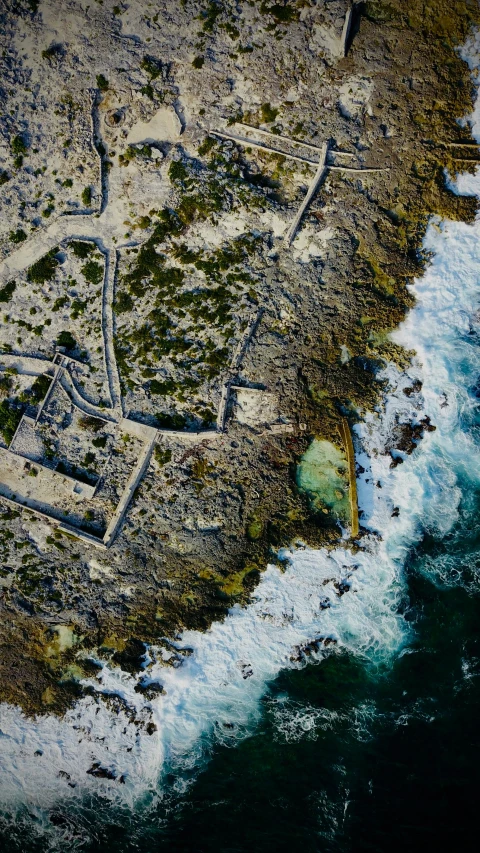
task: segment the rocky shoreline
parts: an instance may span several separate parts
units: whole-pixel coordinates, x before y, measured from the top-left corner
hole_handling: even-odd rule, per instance
[[[12,40],[4,60],[10,95],[3,91],[2,147],[5,200],[4,256],[14,251],[10,235],[26,228],[45,228],[49,216],[35,224],[34,194],[55,192],[58,206],[68,178],[52,169],[63,107],[76,105],[79,149],[70,159],[67,174],[98,186],[98,154],[87,139],[88,93],[97,86],[110,207],[128,218],[120,226],[162,255],[166,269],[198,269],[208,278],[214,253],[238,251],[238,238],[247,235],[237,265],[248,279],[235,304],[209,322],[218,349],[223,324],[246,328],[242,306],[261,317],[230,383],[240,389],[226,413],[225,429],[193,442],[174,431],[162,438],[112,547],[104,554],[1,502],[0,699],[20,705],[27,713],[61,712],[81,693],[80,678],[96,667],[92,660],[109,657],[127,671],[138,672],[146,643],[173,636],[183,627],[205,629],[235,602],[246,602],[262,571],[281,546],[300,539],[311,545],[334,544],[340,535],[336,516],[319,510],[298,484],[298,464],[315,438],[343,447],[342,422],[354,423],[381,401],[382,387],[375,374],[386,359],[403,364],[410,356],[388,341],[388,332],[400,323],[413,301],[406,286],[425,264],[420,245],[431,215],[472,221],[477,200],[456,196],[448,188],[446,175],[474,168],[469,128],[456,122],[473,107],[470,72],[456,50],[480,19],[477,2],[369,2],[356,5],[346,57],[338,52],[347,2],[263,4],[185,3],[179,8],[167,2],[148,20],[140,4],[116,7],[62,4],[63,20],[54,21],[55,3],[13,4],[3,15]],[[141,377],[144,354],[133,334],[146,317],[152,290],[144,271],[137,278],[144,290],[132,291],[142,249],[121,255],[115,300],[138,300],[135,316],[131,307],[116,313],[117,355],[122,390],[129,409],[154,418],[151,388]],[[306,167],[211,134],[242,125],[318,146],[324,142],[351,155],[349,167],[386,170],[363,175],[329,168],[291,246],[283,239],[312,179]],[[162,141],[157,159],[147,152],[144,162],[107,129],[122,105],[146,125],[162,109],[172,109],[179,120],[179,138]],[[175,409],[166,408],[163,418],[191,411],[193,388],[177,357],[173,368]],[[391,448],[410,452],[430,424],[399,425]],[[213,361],[207,385],[198,383],[198,395],[211,393],[197,417],[218,405],[219,389]],[[254,391],[268,395],[276,416],[251,415]],[[184,305],[166,289],[161,298],[180,329]],[[12,141],[22,133],[28,147],[23,164],[13,165]],[[161,231],[161,210],[173,211],[178,218],[177,233]],[[41,101],[56,85],[62,96]],[[68,95],[58,86],[68,69]],[[212,282],[222,287],[221,268]],[[153,184],[161,161],[159,189]],[[156,200],[145,194],[150,181]]]

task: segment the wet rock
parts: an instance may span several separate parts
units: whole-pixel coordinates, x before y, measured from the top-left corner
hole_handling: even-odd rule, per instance
[[[100,762],[94,762],[90,768],[86,771],[87,775],[90,775],[96,778],[99,778],[112,780],[116,780],[116,773],[112,770],[105,768],[101,766]]]
[[[138,672],[141,668],[146,650],[145,644],[136,638],[130,638],[127,642],[123,651],[116,651],[111,659],[123,669],[132,674]]]
[[[164,695],[166,692],[162,684],[154,681],[150,682],[145,680],[142,680],[136,684],[134,689],[136,693],[142,694],[147,700],[152,700],[160,695]]]

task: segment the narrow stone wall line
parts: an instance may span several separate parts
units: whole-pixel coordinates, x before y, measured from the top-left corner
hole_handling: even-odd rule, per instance
[[[156,435],[154,435],[149,442],[145,444],[137,463],[129,479],[112,518],[107,528],[103,541],[106,547],[110,547],[122,523],[131,500],[145,473],[149,465],[156,440]]]
[[[104,409],[95,406],[84,399],[77,391],[68,373],[64,372],[61,377],[59,385],[72,404],[79,410],[85,414],[100,419],[106,423],[117,424],[117,420],[107,414]]]
[[[306,195],[285,237],[286,244],[290,246],[294,239],[302,219],[316,192],[324,176],[327,169],[326,160],[328,149],[326,142],[322,147],[321,155],[314,178]]]
[[[251,317],[248,323],[244,333],[238,344],[232,359],[231,368],[232,371],[237,371],[241,363],[251,341],[258,327],[265,310],[264,307],[260,307],[256,314]]]
[[[64,370],[63,362],[60,362],[56,368],[54,376],[51,382],[48,390],[40,406],[39,406],[35,420],[35,424],[37,424],[52,395],[55,388]]]
[[[118,258],[118,253],[115,249],[111,249],[106,252],[105,259],[105,266],[104,283],[102,297],[102,329],[104,349],[104,362],[109,385],[110,397],[113,409],[123,416],[122,400],[120,379],[116,360],[114,344],[114,321],[113,306]]]
[[[282,150],[277,147],[269,146],[268,145],[259,143],[247,137],[216,131],[210,131],[211,135],[224,139],[236,142],[246,147],[252,147],[285,157],[299,162],[315,166],[318,165],[318,161],[313,160],[303,157],[291,154]]]
[[[347,53],[347,49],[348,39],[350,34],[353,16],[354,2],[349,2],[345,17],[341,35],[340,40],[339,52],[342,57],[345,57]]]

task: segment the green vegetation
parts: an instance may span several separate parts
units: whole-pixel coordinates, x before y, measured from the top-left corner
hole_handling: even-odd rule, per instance
[[[11,442],[22,416],[24,408],[17,399],[10,401],[5,399],[0,402],[0,432],[8,446]]]
[[[156,415],[157,424],[159,428],[179,430],[185,429],[187,422],[187,418],[184,416],[179,414],[165,413],[161,413]]]
[[[193,59],[192,64],[192,66],[196,69],[200,69],[204,66],[205,58],[202,56],[197,56]]]
[[[91,205],[92,199],[92,190],[91,186],[88,186],[83,189],[81,196],[82,201],[84,205],[88,207]]]
[[[81,300],[77,298],[73,300],[71,307],[71,311],[70,315],[71,319],[76,320],[80,315],[84,314],[85,310],[87,306],[87,300]]]
[[[8,396],[11,390],[13,384],[11,374],[6,370],[0,374],[0,396]]]
[[[247,538],[251,541],[255,541],[259,539],[262,535],[264,528],[262,520],[256,516],[252,516],[249,521],[246,531]]]
[[[82,415],[79,419],[79,426],[84,430],[92,431],[95,433],[102,429],[105,425],[104,422],[100,419],[90,415]]]
[[[175,383],[171,380],[160,381],[153,379],[150,383],[150,392],[155,394],[166,395],[171,395],[175,390]]]
[[[263,123],[272,123],[276,118],[278,114],[279,110],[271,107],[270,103],[266,103],[262,105],[260,110]]]
[[[151,158],[152,154],[152,147],[146,144],[142,146],[129,145],[123,154],[119,154],[119,165],[126,166],[133,160],[137,158]]]
[[[158,60],[149,56],[144,56],[144,57],[141,63],[141,67],[149,76],[151,80],[157,79],[161,75],[162,71],[162,63]]]
[[[64,347],[68,350],[74,350],[77,346],[77,342],[69,331],[64,330],[60,332],[57,338],[56,342],[58,346]]]
[[[61,56],[63,52],[61,44],[51,44],[47,49],[43,50],[41,55],[43,59],[47,59],[49,61],[57,57],[57,58]]]
[[[149,299],[139,307],[145,319],[135,328],[130,327],[128,319],[122,320],[115,343],[117,360],[122,378],[127,387],[134,388],[132,373],[134,366],[141,370],[146,394],[163,396],[167,402],[191,403],[190,421],[209,427],[217,419],[214,412],[194,401],[204,383],[213,381],[228,364],[235,338],[253,304],[258,304],[257,290],[259,277],[251,268],[256,266],[255,256],[263,250],[263,237],[246,234],[210,251],[189,248],[189,230],[196,223],[208,219],[215,224],[218,214],[241,205],[266,208],[269,203],[267,194],[245,183],[241,165],[233,158],[225,158],[222,144],[207,137],[202,151],[212,157],[207,165],[184,154],[170,163],[169,176],[178,194],[177,207],[150,212],[150,218],[155,216],[151,235],[140,248],[131,250],[131,262],[119,281],[114,308],[118,317],[131,311],[138,300]],[[175,415],[167,411],[162,414],[165,426],[173,427]]]
[[[149,100],[154,100],[155,92],[151,83],[149,83],[141,87],[141,93],[145,95],[151,99]]]
[[[108,81],[103,74],[99,74],[96,78],[96,83],[99,90],[103,92],[107,91],[109,88],[109,83]]]
[[[52,311],[57,311],[64,307],[64,306],[68,304],[69,300],[67,296],[63,296],[56,299],[52,307]]]
[[[298,19],[299,13],[294,4],[288,0],[284,0],[284,3],[275,3],[270,5],[266,2],[262,2],[260,6],[260,10],[262,14],[268,14],[272,16],[276,24],[287,24]]]
[[[0,303],[5,303],[11,300],[16,288],[16,283],[14,280],[10,280],[3,288],[0,288]]]
[[[10,180],[10,176],[6,170],[0,170],[0,186],[4,185],[6,183]]]
[[[170,163],[169,169],[169,176],[171,180],[176,181],[176,180],[183,181],[187,178],[189,173],[184,165],[181,160],[175,160]]]
[[[213,1],[215,0],[210,0],[210,1],[206,10],[200,14],[203,19],[203,24],[202,29],[206,32],[212,32],[214,28],[215,23],[217,19],[221,14],[224,10],[222,5],[219,3]]]
[[[51,377],[43,374],[36,378],[31,388],[20,395],[19,400],[23,403],[30,403],[34,405],[40,403],[45,398],[51,383]]]
[[[154,450],[154,456],[155,460],[160,467],[162,467],[170,462],[172,458],[172,453],[171,449],[163,447],[157,444]]]
[[[81,271],[84,276],[86,281],[94,285],[99,284],[103,280],[104,270],[103,266],[97,262],[93,260],[89,260],[81,269]]]
[[[95,251],[96,247],[94,243],[92,243],[85,241],[72,240],[69,245],[73,252],[76,257],[81,259],[85,259],[91,255]]]
[[[107,441],[107,437],[108,436],[105,435],[92,439],[92,445],[98,448],[104,448],[106,445]]]
[[[232,206],[231,195],[226,197],[218,180],[211,178],[210,168],[201,167],[192,157],[171,162],[169,173],[172,183],[182,190],[176,210],[165,208],[157,214],[158,220],[149,239],[142,245],[128,271],[123,276],[117,291],[115,309],[118,315],[131,310],[135,300],[144,298],[148,294],[153,306],[141,325],[123,334],[116,344],[117,359],[121,373],[128,385],[133,364],[142,365],[144,376],[152,381],[144,386],[150,392],[184,402],[198,391],[203,382],[215,379],[228,362],[230,347],[238,321],[238,312],[249,311],[249,303],[257,301],[255,287],[258,279],[246,270],[250,263],[250,255],[256,253],[263,238],[244,235],[211,252],[190,249],[180,238],[187,235],[189,226],[196,221],[214,217],[215,213]],[[153,366],[160,361],[167,370],[167,377],[158,379]],[[194,286],[185,287],[188,274],[195,275],[195,269],[201,273]],[[256,190],[245,190],[244,182],[238,180],[238,196],[245,192],[255,197]],[[206,410],[202,420],[209,425],[216,419]],[[171,254],[178,263],[174,266],[167,262]],[[183,266],[191,266],[190,270],[184,271]]]
[[[41,284],[51,280],[54,276],[59,262],[56,257],[58,251],[58,247],[54,248],[42,258],[30,267],[27,272],[27,277],[30,282]]]
[[[28,149],[27,145],[22,135],[16,135],[12,141],[11,145],[11,149],[13,154],[19,156],[25,155],[27,153]]]
[[[124,291],[120,291],[117,297],[115,305],[115,309],[118,314],[123,313],[129,312],[132,310],[134,303],[132,298],[129,294]]]
[[[17,244],[22,242],[27,239],[27,233],[22,229],[20,228],[15,231],[10,232],[9,238],[13,243]]]

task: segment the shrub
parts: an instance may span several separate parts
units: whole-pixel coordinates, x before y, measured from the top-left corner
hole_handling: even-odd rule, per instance
[[[92,443],[94,447],[100,448],[104,448],[107,442],[107,436],[103,435],[96,438],[92,439]]]
[[[171,162],[169,169],[169,176],[171,180],[178,180],[183,181],[188,177],[188,173],[183,163],[179,159]]]
[[[210,152],[215,145],[215,139],[212,137],[206,137],[199,147],[198,152],[200,156],[204,156]]]
[[[10,177],[7,172],[8,171],[2,170],[0,172],[0,186],[5,184],[6,183],[10,180]]]
[[[103,267],[97,262],[93,260],[89,260],[81,269],[81,270],[87,282],[96,285],[102,281],[104,272]]]
[[[58,336],[56,341],[57,345],[62,346],[69,350],[75,349],[77,345],[77,342],[69,331],[61,331]]]
[[[21,155],[25,155],[27,152],[27,145],[22,135],[16,135],[12,141],[11,146],[12,153],[17,156]]]
[[[260,11],[264,14],[268,13],[275,19],[276,23],[281,23],[286,24],[298,19],[299,12],[291,5],[288,2],[283,5],[279,3],[275,3],[269,7],[266,2],[261,2]]]
[[[16,282],[11,279],[4,287],[0,289],[0,302],[7,303],[11,298],[16,288]]]
[[[52,307],[52,311],[57,311],[64,307],[69,301],[67,296],[63,296],[56,299]]]
[[[261,106],[261,115],[263,123],[269,123],[274,122],[278,114],[279,110],[271,107],[270,103],[266,103]]]
[[[11,231],[9,237],[12,242],[17,244],[27,239],[27,233],[22,229],[20,228],[15,231]]]
[[[44,399],[50,387],[51,381],[51,377],[42,374],[36,378],[30,390],[27,394],[28,399],[34,403],[39,403]]]
[[[117,313],[123,313],[131,311],[133,307],[133,300],[131,296],[127,293],[125,291],[121,291],[117,296],[115,304],[115,309]]]
[[[185,416],[178,414],[161,413],[156,415],[156,419],[158,426],[163,428],[180,430],[185,428],[186,424],[186,420]]]
[[[151,393],[164,395],[168,395],[173,393],[176,386],[172,380],[160,381],[153,379],[150,383],[150,389]]]
[[[96,432],[103,428],[104,424],[102,420],[94,416],[88,415],[84,415],[79,418],[79,424],[81,429]]]
[[[42,51],[42,58],[50,61],[51,59],[58,58],[63,55],[63,49],[61,44],[54,43],[46,49]]]
[[[71,312],[70,317],[75,320],[81,314],[83,314],[87,305],[87,300],[81,300],[77,298],[73,300],[71,307]]]
[[[155,460],[159,466],[163,466],[171,461],[172,456],[172,452],[170,448],[165,448],[159,445],[156,445],[154,451],[154,456]]]
[[[146,96],[152,100],[154,100],[154,90],[151,84],[150,83],[141,87],[141,93]]]
[[[192,62],[192,66],[196,69],[200,69],[203,67],[205,60],[203,56],[196,56]]]
[[[51,280],[54,276],[59,262],[55,256],[58,249],[54,248],[46,255],[30,267],[27,272],[27,277],[30,282],[41,284]]]
[[[210,2],[206,11],[201,14],[204,19],[203,30],[210,33],[213,29],[217,18],[223,11],[223,7],[212,0]]]
[[[151,57],[145,56],[144,57],[141,63],[141,68],[149,75],[151,79],[157,79],[161,74],[162,68],[162,64],[157,60]]]
[[[92,189],[90,186],[86,186],[82,192],[81,196],[82,202],[83,202],[85,206],[90,206],[90,205],[92,201]]]
[[[108,81],[103,74],[99,74],[96,78],[97,87],[102,91],[104,92],[108,90],[109,86],[109,82]]]
[[[4,399],[0,404],[0,431],[8,445],[12,440],[23,413],[23,406],[19,405],[18,400],[9,401]]]
[[[81,259],[86,259],[95,249],[95,245],[86,241],[72,240],[69,245],[73,252],[75,256]]]

